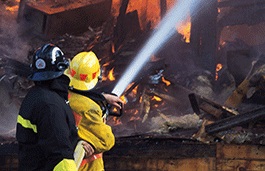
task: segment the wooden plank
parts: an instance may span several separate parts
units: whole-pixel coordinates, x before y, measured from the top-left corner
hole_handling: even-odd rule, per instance
[[[85,3],[77,3],[79,2],[71,3],[66,6],[61,6],[56,8],[51,6],[48,2],[44,4],[40,3],[26,3],[23,10],[21,13],[19,18],[24,21],[26,26],[24,31],[31,31],[35,34],[45,39],[50,39],[62,35],[66,33],[75,35],[87,31],[88,27],[92,27],[92,28],[100,26],[107,20],[110,15],[111,11],[111,6],[112,0],[98,0],[92,3],[90,1]]]
[[[261,107],[261,108],[254,110],[253,111],[240,114],[233,116],[220,120],[216,121],[216,122],[205,126],[205,129],[208,134],[211,134],[222,131],[227,130],[234,127],[245,124],[250,123],[254,121],[258,121],[260,119],[264,118],[265,114],[265,107]]]
[[[216,164],[217,171],[264,171],[265,169],[265,161],[260,161],[242,160],[218,160]]]
[[[198,10],[196,14],[197,15],[191,15],[191,28],[190,43],[194,57],[195,64],[200,66],[205,69],[209,71],[214,75],[215,73],[216,68],[217,46],[217,19],[218,13],[217,4],[218,6],[217,0],[212,0],[210,1],[204,0],[205,3],[201,3],[201,6],[198,7],[198,9],[204,9],[202,10]]]
[[[229,116],[233,116],[238,114],[237,112],[233,110],[219,104],[204,97],[196,94],[194,93],[190,93],[189,95],[189,99],[194,112],[197,114],[200,114],[200,110],[198,109],[201,109],[207,113],[212,115],[216,117],[217,118],[224,118]]]
[[[216,149],[217,147],[216,158],[221,159],[229,159],[254,160],[263,160],[264,163],[265,161],[265,146],[259,145],[246,145],[240,144],[242,145],[228,144],[217,144]]]
[[[215,163],[216,149],[215,145],[208,144],[204,144],[192,141],[174,138],[168,138],[164,137],[156,138],[147,135],[145,136],[141,136],[118,138],[116,140],[115,146],[108,152],[104,153],[104,157],[105,169],[109,171],[126,171],[144,170],[151,171],[197,171],[193,169],[196,168],[201,171],[214,171]]]
[[[116,25],[114,29],[114,38],[115,48],[115,52],[118,48],[119,49],[120,46],[124,40],[126,35],[126,30],[124,28],[127,8],[128,6],[129,0],[122,0],[121,5],[119,11],[119,16],[118,14]]]
[[[160,17],[163,18],[166,13],[167,9],[167,1],[165,0],[160,0]]]
[[[144,158],[139,156],[138,158],[125,157],[119,158],[121,157],[112,158],[112,162],[105,162],[105,166],[106,170],[111,171],[133,171],[137,170],[146,171],[215,171],[215,158],[196,158],[174,159],[168,159],[168,160],[152,158]]]
[[[215,157],[216,155],[215,153],[216,149],[215,145],[204,144],[197,142],[187,140],[183,144],[183,139],[171,138],[162,137],[158,138],[153,138],[150,136],[146,135],[146,137],[140,136],[124,138],[117,138],[115,145],[111,150],[105,153],[105,156],[109,156],[113,157],[117,156],[121,157],[126,156],[137,157],[135,158],[141,157],[161,159],[184,158],[196,158],[211,157]]]
[[[259,145],[246,145],[240,144],[242,145],[230,144],[222,144],[218,143],[217,145],[216,160],[216,167],[217,171],[261,171],[265,170],[265,146]]]

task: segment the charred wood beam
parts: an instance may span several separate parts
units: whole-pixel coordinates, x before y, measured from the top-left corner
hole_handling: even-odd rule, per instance
[[[166,13],[167,9],[167,1],[165,0],[160,0],[160,17],[163,18]]]
[[[257,60],[252,62],[251,67],[245,78],[236,88],[233,92],[227,99],[224,104],[224,105],[228,107],[235,108],[244,100],[249,90],[253,85],[253,84],[257,84],[254,86],[258,86],[258,81],[264,74],[264,65],[265,65],[263,60]]]
[[[73,35],[84,33],[88,30],[88,27],[97,27],[101,26],[107,19],[110,15],[111,7],[112,0],[81,1],[83,2],[81,3],[77,1],[72,1],[72,3],[63,3],[65,4],[50,2],[52,1],[43,1],[43,3],[37,3],[40,1],[28,1],[24,0],[20,5],[18,20],[23,21],[23,27],[21,27],[22,31],[29,34],[32,33],[43,39],[51,39],[60,36],[64,35],[65,33]]]
[[[133,156],[138,157],[143,155],[147,157],[155,157],[160,158],[160,157],[173,158],[181,158],[190,156],[194,157],[209,156],[215,156],[215,149],[214,145],[205,144],[199,143],[196,141],[188,139],[182,139],[166,137],[160,134],[158,136],[147,134],[145,135],[122,137],[116,139],[116,145],[109,151],[104,154],[104,156],[112,157],[116,156],[120,158],[120,157],[125,156]],[[169,155],[166,157],[165,154]]]
[[[122,0],[122,3],[119,10],[119,14],[117,18],[117,21],[116,26],[114,30],[114,38],[116,39],[115,44],[115,49],[116,51],[119,47],[122,41],[124,40],[125,36],[125,30],[123,29],[125,17],[126,15],[126,11],[128,6],[129,0]]]
[[[218,118],[224,117],[231,116],[238,114],[237,112],[233,110],[219,104],[204,97],[197,95],[193,93],[191,93],[190,95],[189,93],[189,97],[192,108],[196,114],[200,114],[200,109]]]
[[[254,121],[258,121],[260,119],[265,117],[265,107],[263,107],[253,111],[244,113],[242,114],[237,114],[239,115],[229,117],[218,121],[212,124],[207,125],[205,126],[205,130],[208,134],[212,134],[229,129],[237,126],[249,123]]]
[[[206,3],[202,3],[200,7],[197,9],[199,9],[196,15],[191,15],[191,29],[190,42],[192,49],[194,57],[195,64],[209,71],[210,71],[214,76],[216,67],[217,49],[217,21],[218,13],[217,4],[218,6],[217,0],[213,0],[211,1]]]
[[[201,113],[199,105],[196,97],[195,94],[191,93],[193,94],[190,94],[188,95],[190,102],[192,108],[195,114],[196,113],[198,115],[202,114]]]
[[[17,22],[20,22],[21,21],[24,9],[25,8],[26,0],[20,0],[19,2],[19,6],[17,18]]]

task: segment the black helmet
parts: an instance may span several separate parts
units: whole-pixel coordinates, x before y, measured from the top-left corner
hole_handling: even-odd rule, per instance
[[[69,63],[67,59],[65,59],[64,55],[60,48],[52,44],[46,44],[40,48],[37,49],[34,54],[31,66],[32,71],[30,76],[29,77],[30,80],[37,81],[41,81],[50,80],[56,78],[60,76],[64,73],[65,69],[67,69],[69,65]]]

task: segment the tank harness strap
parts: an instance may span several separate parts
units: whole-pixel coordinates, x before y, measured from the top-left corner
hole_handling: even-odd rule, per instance
[[[103,154],[102,156],[102,153],[98,153],[100,154],[94,154],[87,158],[83,159],[81,164],[80,167],[81,167],[86,164],[100,158],[102,158]]]

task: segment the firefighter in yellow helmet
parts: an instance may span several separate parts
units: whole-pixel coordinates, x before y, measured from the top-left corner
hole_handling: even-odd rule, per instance
[[[106,124],[102,117],[103,117],[103,112],[99,101],[104,101],[119,108],[123,107],[118,103],[123,104],[123,102],[117,96],[109,94],[105,94],[97,93],[92,90],[96,85],[101,77],[101,73],[99,61],[96,55],[91,51],[87,52],[80,52],[71,60],[69,69],[65,72],[70,78],[69,103],[74,113],[76,119],[76,123],[78,127],[78,134],[81,139],[85,141],[82,145],[86,151],[86,155],[81,164],[78,171],[104,171],[104,165],[102,155],[102,153],[109,150],[113,147],[115,143],[115,139],[114,135],[110,126]],[[91,96],[88,95],[93,95],[93,99]]]

